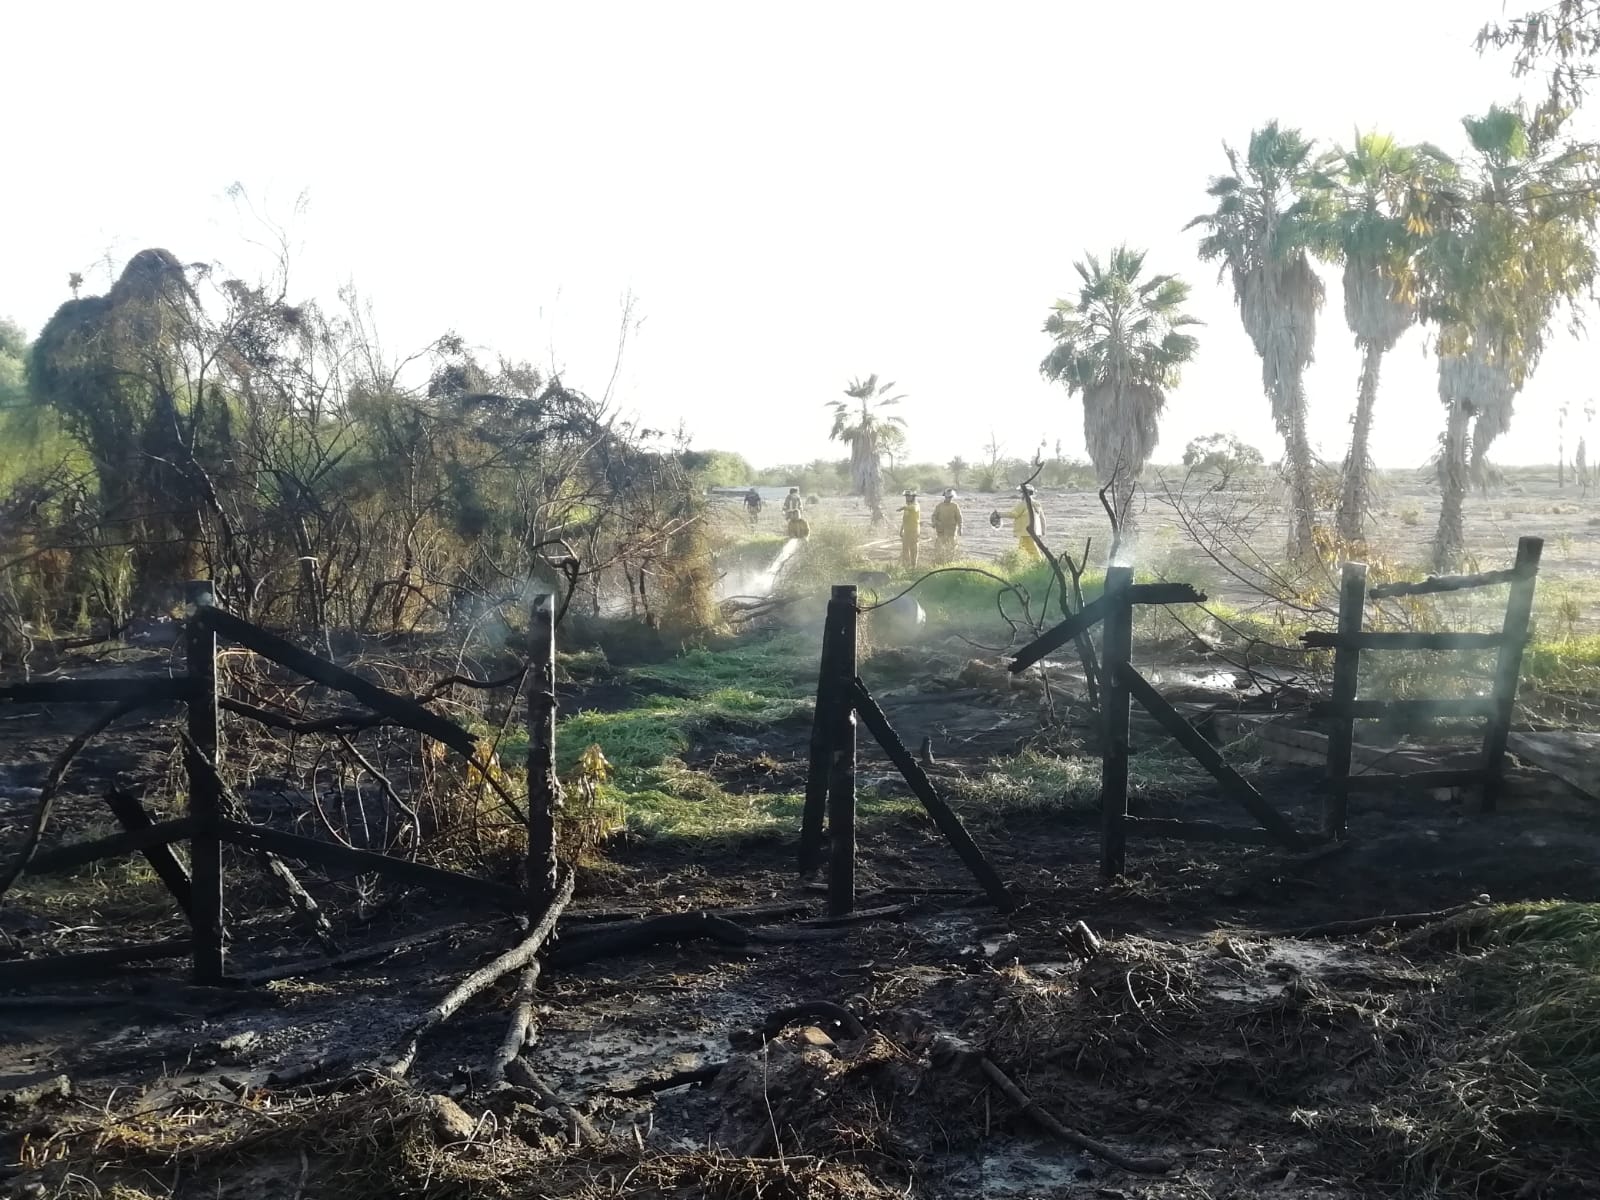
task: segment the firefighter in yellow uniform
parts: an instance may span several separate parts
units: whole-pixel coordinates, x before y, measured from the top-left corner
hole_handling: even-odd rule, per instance
[[[786,527],[786,536],[792,539],[807,539],[810,533],[809,524],[804,517],[801,509],[797,508],[790,513]]]
[[[962,514],[954,488],[946,488],[942,500],[933,510],[931,521],[935,534],[935,560],[940,563],[948,562],[956,558],[957,542],[962,529]]]
[[[918,541],[920,530],[920,509],[916,502],[916,493],[908,489],[904,494],[905,505],[899,510],[900,520],[901,562],[902,568],[915,569],[918,563]]]
[[[1018,491],[1023,498],[1009,513],[1017,543],[1018,554],[1025,560],[1036,560],[1041,556],[1032,534],[1037,533],[1042,540],[1044,533],[1044,516],[1036,503],[1032,511],[1032,526],[1030,532],[1030,511],[1028,500],[1035,493],[1031,484],[1023,484]],[[998,526],[1001,522],[1001,514],[996,510],[991,516],[991,525]]]

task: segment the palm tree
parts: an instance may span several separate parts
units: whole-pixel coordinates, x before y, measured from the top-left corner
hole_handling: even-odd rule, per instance
[[[1305,193],[1309,183],[1313,144],[1294,129],[1281,129],[1275,120],[1252,133],[1243,161],[1232,147],[1224,147],[1231,173],[1213,179],[1207,192],[1218,201],[1214,211],[1197,217],[1185,228],[1200,226],[1206,231],[1198,249],[1202,260],[1222,263],[1222,273],[1230,277],[1243,324],[1262,360],[1264,386],[1276,425],[1285,440],[1290,489],[1290,555],[1298,558],[1312,549],[1314,508],[1311,454],[1306,432],[1305,369],[1312,361],[1316,317],[1324,300],[1324,289],[1306,252],[1316,241],[1316,219]]]
[[[881,460],[903,448],[905,420],[897,414],[885,414],[883,410],[897,405],[905,396],[887,394],[896,386],[891,381],[880,385],[876,373],[853,381],[843,392],[849,399],[828,402],[835,416],[829,438],[849,444],[850,452],[850,474],[852,493],[863,497],[874,515],[881,513]]]
[[[1527,257],[1526,275],[1513,271],[1504,282],[1519,290],[1525,363],[1515,374],[1511,390],[1499,392],[1501,402],[1478,408],[1473,421],[1470,475],[1482,488],[1487,486],[1486,452],[1494,440],[1509,429],[1515,396],[1537,361],[1550,321],[1562,300],[1571,300],[1594,279],[1594,254],[1586,236],[1586,221],[1573,205],[1585,189],[1583,175],[1593,162],[1587,152],[1549,145],[1560,121],[1536,121],[1532,126],[1522,109],[1495,108],[1482,118],[1469,118],[1465,123],[1473,149],[1480,156],[1480,179],[1485,203],[1511,209],[1514,220],[1506,229],[1520,238],[1520,249]]]
[[[1319,254],[1343,265],[1344,317],[1363,356],[1349,450],[1345,463],[1335,527],[1347,543],[1362,540],[1365,515],[1370,505],[1373,469],[1369,449],[1382,358],[1417,320],[1416,300],[1408,284],[1410,265],[1419,251],[1425,227],[1409,219],[1413,214],[1410,201],[1425,169],[1449,162],[1441,152],[1429,146],[1407,147],[1388,135],[1358,132],[1350,148],[1336,149],[1323,158],[1316,177]]]
[[[1459,561],[1464,546],[1462,508],[1469,480],[1485,478],[1487,447],[1510,426],[1515,398],[1539,360],[1551,322],[1562,305],[1576,301],[1594,283],[1598,268],[1590,239],[1599,205],[1593,190],[1581,185],[1594,160],[1589,150],[1557,142],[1563,119],[1558,113],[1529,118],[1521,108],[1498,108],[1463,122],[1473,154],[1456,185],[1442,190],[1433,204],[1436,231],[1427,240],[1418,267],[1423,314],[1438,326],[1439,390],[1447,415],[1438,464],[1442,510],[1432,549],[1435,569],[1449,569]]]
[[[1177,383],[1180,368],[1194,358],[1199,342],[1182,330],[1201,323],[1181,310],[1189,297],[1189,286],[1175,275],[1142,275],[1146,252],[1123,246],[1112,249],[1103,265],[1095,255],[1073,265],[1082,280],[1077,300],[1058,300],[1043,327],[1056,343],[1040,365],[1041,374],[1082,397],[1087,448],[1102,483],[1111,485],[1117,518],[1116,541],[1128,530],[1134,486],[1158,441],[1158,419],[1166,404],[1166,391]],[[1114,541],[1110,555],[1115,558],[1118,547]]]

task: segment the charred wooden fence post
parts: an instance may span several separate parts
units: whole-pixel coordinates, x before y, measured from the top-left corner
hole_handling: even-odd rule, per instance
[[[856,716],[851,702],[857,670],[857,588],[853,585],[835,585],[829,604],[825,637],[831,644],[828,718],[830,723],[827,809],[829,838],[828,910],[831,916],[842,916],[853,911],[855,896],[856,822]]]
[[[1354,731],[1354,716],[1343,715],[1335,717],[1329,730],[1326,771],[1327,783],[1323,812],[1323,834],[1329,838],[1343,838],[1347,831],[1347,799]],[[1348,562],[1343,565],[1338,616],[1338,632],[1342,638],[1352,639],[1362,630],[1366,600],[1367,564]],[[1348,641],[1342,641],[1336,648],[1333,671],[1332,699],[1336,704],[1355,701],[1359,681],[1360,649]]]
[[[221,984],[225,971],[224,879],[221,852],[221,794],[216,775],[205,767],[206,761],[220,763],[216,668],[216,636],[209,624],[200,619],[201,611],[214,605],[214,587],[208,580],[188,583],[185,595],[190,612],[186,632],[187,669],[189,677],[188,712],[188,742],[185,749],[189,816],[196,825],[191,841],[191,922],[193,934],[193,972],[197,983]]]
[[[527,879],[530,915],[536,918],[552,903],[560,884],[556,838],[556,817],[561,805],[561,789],[555,766],[555,610],[553,596],[545,592],[534,597],[530,627],[530,687],[528,707],[529,752],[527,814]]]
[[[1484,741],[1483,786],[1481,804],[1482,812],[1492,812],[1496,808],[1503,780],[1504,758],[1516,703],[1523,653],[1527,639],[1543,542],[1539,537],[1523,537],[1519,540],[1504,622],[1495,677],[1494,694],[1495,710],[1489,720]]]
[[[1130,697],[1124,671],[1130,665],[1132,634],[1132,568],[1112,567],[1107,570],[1104,587],[1108,603],[1105,619],[1102,651],[1104,727],[1102,752],[1101,841],[1101,875],[1109,880],[1125,870],[1127,804],[1128,800]]]
[[[831,739],[834,726],[833,708],[847,701],[838,691],[834,662],[836,641],[830,634],[835,625],[834,600],[830,600],[824,627],[820,656],[818,681],[809,751],[809,760],[798,857],[798,870],[802,878],[810,877],[824,861],[823,841],[827,803]]]

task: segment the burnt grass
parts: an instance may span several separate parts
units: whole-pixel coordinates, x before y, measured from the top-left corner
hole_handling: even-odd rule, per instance
[[[986,804],[983,774],[1029,742],[1038,700],[886,663],[876,688],[909,746],[933,739],[933,778],[959,802],[975,838],[1026,903],[1010,915],[991,910],[929,820],[889,802],[860,828],[858,907],[891,911],[810,941],[680,942],[542,975],[530,1062],[548,1086],[600,1130],[605,1144],[573,1146],[571,1115],[522,1089],[484,1093],[482,1075],[506,1029],[515,977],[507,977],[426,1040],[407,1084],[348,1076],[469,971],[515,938],[507,915],[443,902],[421,891],[302,873],[348,947],[454,923],[442,941],[375,962],[261,986],[219,990],[189,986],[181,961],[124,968],[107,978],[12,987],[0,980],[0,1195],[331,1196],[1132,1197],[1580,1196],[1600,1191],[1592,1133],[1538,1122],[1476,1159],[1429,1132],[1437,1069],[1461,1037],[1459,965],[1470,946],[1378,928],[1342,938],[1297,932],[1330,921],[1452,908],[1476,899],[1600,899],[1600,838],[1585,816],[1541,807],[1477,816],[1468,804],[1408,795],[1353,800],[1349,843],[1299,856],[1258,848],[1133,839],[1124,878],[1100,880],[1092,804],[1058,795]],[[586,925],[655,913],[794,905],[793,913],[739,919],[772,932],[824,911],[819,880],[797,879],[793,828],[731,839],[619,833],[584,868],[562,941],[581,938]],[[0,904],[1,955],[14,958],[182,935],[185,923],[146,871],[109,867],[30,883]],[[694,733],[682,761],[730,795],[751,799],[803,789],[809,725],[806,713],[766,723],[715,718]],[[152,798],[173,789],[174,713],[148,713],[120,725],[78,760],[51,841],[108,831],[99,796],[114,779]],[[14,846],[45,764],[90,710],[0,712],[0,845]],[[239,971],[319,952],[286,918],[252,862],[230,862],[232,961]],[[1149,763],[1135,811],[1242,824],[1245,816],[1210,785],[1159,770],[1165,750],[1146,737],[1135,748]],[[1165,1175],[1133,1174],[1055,1138],[988,1084],[964,1051],[982,1052],[1059,1122],[1131,1155],[1168,1159]],[[564,684],[564,709],[609,712],[682,691],[619,669]],[[1251,780],[1303,828],[1315,828],[1320,800],[1315,769],[1251,765]],[[864,1038],[821,1020],[766,1041],[753,1034],[770,1012],[807,1000],[843,1004],[865,1024]],[[910,796],[863,733],[862,788],[890,802]],[[515,855],[470,838],[455,864],[510,876]],[[651,1091],[669,1075],[720,1064],[714,1077]],[[285,801],[255,789],[256,820],[275,819]],[[16,1089],[66,1077],[39,1097]]]

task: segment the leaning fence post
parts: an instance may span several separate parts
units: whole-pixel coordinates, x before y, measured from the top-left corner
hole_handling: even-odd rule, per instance
[[[1356,697],[1359,681],[1360,649],[1352,642],[1363,628],[1368,567],[1365,563],[1345,562],[1342,571],[1337,630],[1341,640],[1335,647],[1331,701],[1336,705],[1346,705]],[[1323,833],[1330,838],[1344,838],[1347,828],[1348,783],[1353,746],[1354,716],[1341,715],[1333,718],[1329,732],[1326,765],[1327,789],[1323,809]]]
[[[188,785],[188,814],[197,824],[190,844],[194,978],[201,984],[221,984],[225,971],[224,878],[219,837],[222,801],[218,777],[204,766],[206,761],[220,765],[216,667],[217,638],[209,626],[195,618],[201,609],[215,605],[215,594],[211,581],[193,581],[186,586],[186,602],[191,615],[186,628],[186,651],[189,680],[188,715],[185,762]]]
[[[831,725],[827,810],[830,845],[828,907],[831,916],[842,916],[853,911],[855,895],[856,819],[856,763],[857,743],[856,716],[850,700],[857,671],[857,588],[851,584],[834,586],[828,610],[825,638],[832,643],[829,661],[833,678],[829,690],[829,713]]]
[[[1120,668],[1130,663],[1132,635],[1131,567],[1112,567],[1107,570],[1104,587],[1106,596],[1115,598],[1105,618],[1102,648],[1104,735],[1102,752],[1101,841],[1101,876],[1109,879],[1124,873],[1128,797],[1130,696]]]
[[[529,750],[527,820],[527,879],[531,914],[537,917],[551,902],[559,887],[555,816],[561,805],[561,789],[555,766],[555,641],[554,604],[552,594],[535,595],[530,622],[530,687],[528,709]]]
[[[1485,812],[1495,811],[1503,780],[1504,758],[1517,697],[1523,654],[1527,639],[1543,542],[1541,538],[1526,536],[1519,539],[1514,569],[1516,574],[1511,584],[1502,630],[1503,637],[1497,664],[1493,697],[1496,706],[1487,728],[1484,741],[1484,770],[1481,809]]]

